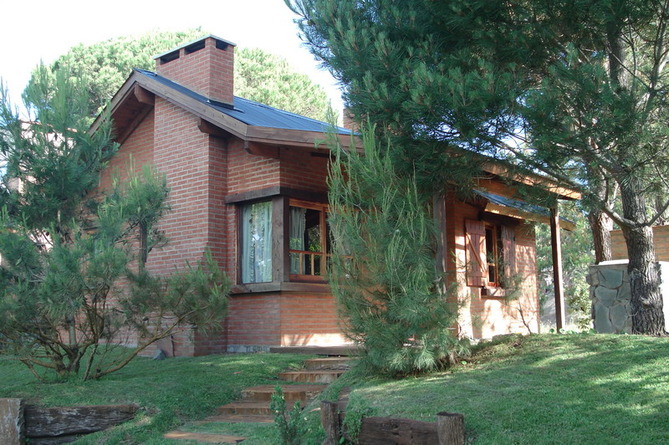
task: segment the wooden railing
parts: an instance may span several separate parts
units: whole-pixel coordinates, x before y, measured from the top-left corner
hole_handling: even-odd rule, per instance
[[[328,259],[330,255],[320,252],[316,252],[290,249],[289,251],[291,268],[290,273],[294,275],[319,276],[323,276],[327,275]],[[293,270],[294,260],[296,257],[297,259],[298,270]]]

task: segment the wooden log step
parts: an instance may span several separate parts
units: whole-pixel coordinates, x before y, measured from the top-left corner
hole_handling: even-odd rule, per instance
[[[317,384],[298,384],[294,385],[281,385],[285,401],[292,407],[295,401],[306,401],[314,398],[327,387],[327,385]],[[276,389],[276,385],[259,385],[253,387],[247,388],[242,391],[242,396],[244,400],[265,401],[269,402]]]
[[[305,361],[305,366],[307,370],[346,370],[350,369],[353,358],[352,360],[350,357],[326,357],[322,358],[310,359]]]
[[[279,378],[283,380],[301,383],[314,383],[329,384],[337,380],[345,371],[343,370],[305,370],[303,371],[289,371],[280,373]]]
[[[163,437],[167,439],[189,441],[194,441],[198,443],[206,443],[229,444],[236,444],[244,441],[246,438],[239,436],[234,436],[223,434],[203,433],[176,431],[165,433]]]
[[[234,423],[262,423],[266,424],[274,422],[274,415],[250,414],[220,414],[208,417],[201,421],[191,422],[195,425],[202,424],[209,424],[213,422]]]
[[[217,410],[219,414],[231,414],[254,415],[269,415],[273,414],[269,406],[269,402],[257,401],[251,401],[243,400],[241,401],[233,402],[219,407]]]
[[[347,345],[325,346],[293,346],[271,347],[270,350],[271,353],[283,353],[306,354],[310,354],[328,356],[354,356],[358,354],[360,347],[352,344]]]

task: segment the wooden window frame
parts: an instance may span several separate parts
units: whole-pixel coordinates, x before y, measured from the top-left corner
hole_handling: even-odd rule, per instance
[[[236,272],[238,286],[252,286],[265,285],[276,281],[276,275],[275,275],[277,255],[276,248],[276,242],[277,237],[276,232],[277,228],[276,224],[276,216],[277,212],[276,199],[271,198],[269,199],[257,199],[238,203],[237,208],[237,274]],[[272,277],[271,281],[243,282],[243,251],[244,239],[243,220],[244,208],[255,204],[269,202],[271,205],[271,217],[272,236],[271,243]]]
[[[299,291],[304,286],[321,286],[327,285],[327,273],[319,275],[299,274],[291,274],[290,265],[290,206],[320,211],[320,227],[327,227],[327,215],[330,207],[324,203],[295,198],[283,195],[265,196],[261,198],[254,195],[255,199],[243,200],[235,200],[229,203],[237,206],[237,284],[233,290],[234,293],[244,293],[265,292],[281,290]],[[242,278],[242,271],[243,263],[242,258],[243,234],[242,209],[246,206],[254,204],[260,202],[271,202],[272,206],[272,254],[272,282],[245,283]],[[321,230],[320,237],[321,246],[325,246],[325,252],[320,253],[323,257],[321,270],[326,271],[329,266],[327,247],[328,247],[328,230]],[[305,255],[311,253],[304,251]],[[307,290],[314,290],[310,287]]]
[[[288,280],[292,282],[327,282],[327,271],[329,267],[329,260],[330,254],[327,249],[328,245],[328,233],[327,216],[329,212],[329,204],[290,198],[288,200],[288,210],[291,207],[303,208],[320,212],[319,219],[320,232],[319,235],[319,241],[322,248],[322,252],[300,251],[292,249],[287,242],[286,249]],[[300,254],[300,265],[302,262],[302,256],[311,256],[311,270],[314,271],[316,258],[320,257],[320,275],[293,273],[290,269],[290,256],[295,253]],[[290,227],[290,211],[286,220],[286,227]]]
[[[495,224],[485,223],[485,230],[486,256],[486,265],[488,270],[486,287],[502,287],[500,277],[501,276],[500,269],[503,259],[503,252],[501,236],[501,227]]]
[[[515,273],[516,252],[515,229],[513,225],[481,220],[465,220],[466,281],[467,286],[481,288],[483,296],[504,297],[506,289],[503,277],[512,277]]]

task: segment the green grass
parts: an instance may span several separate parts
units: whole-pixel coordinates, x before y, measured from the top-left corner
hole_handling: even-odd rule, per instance
[[[356,368],[327,389],[321,398],[334,400],[342,386],[352,386],[349,421],[359,414],[404,417],[433,422],[438,412],[444,411],[464,413],[469,444],[669,444],[669,339],[632,336],[577,334],[512,337],[479,346],[471,357],[447,372],[398,380],[372,379]],[[249,445],[277,444],[273,425],[187,424],[211,414],[216,407],[234,399],[244,387],[273,382],[279,371],[299,365],[307,357],[285,354],[254,354],[159,360],[139,359],[122,371],[96,382],[52,384],[39,384],[21,365],[0,356],[0,397],[22,397],[50,406],[61,405],[136,402],[143,407],[137,419],[106,433],[94,435],[77,443],[173,443],[160,438],[164,432],[177,427],[199,432],[222,433],[245,436]],[[323,440],[316,400],[304,413],[308,430],[306,443],[319,444]]]
[[[634,444],[669,443],[669,339],[632,336],[611,336],[587,334],[511,337],[496,343],[487,343],[478,348],[470,359],[448,372],[399,380],[358,380],[354,374],[345,377],[355,388],[351,396],[358,409],[372,415],[402,417],[434,422],[437,413],[443,411],[464,413],[469,444]]]
[[[278,372],[288,369],[301,367],[302,362],[309,357],[304,355],[259,353],[258,354],[218,355],[195,358],[176,358],[159,361],[139,357],[125,368],[98,381],[57,383],[44,384],[37,382],[24,366],[9,357],[0,355],[0,397],[14,397],[26,399],[30,403],[52,406],[138,403],[141,408],[139,415],[133,420],[106,432],[96,433],[78,441],[77,444],[118,444],[122,443],[171,444],[176,443],[162,438],[164,433],[189,421],[201,419],[214,413],[217,407],[237,399],[245,387],[276,382]],[[270,436],[274,434],[274,430],[264,432]]]

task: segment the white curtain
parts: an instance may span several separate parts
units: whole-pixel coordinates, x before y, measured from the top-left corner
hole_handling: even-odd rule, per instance
[[[304,240],[306,223],[306,209],[298,207],[290,207],[290,225],[289,229],[290,233],[290,249],[297,250],[305,250]],[[300,268],[300,255],[291,253],[290,258],[290,273],[295,274],[301,273]]]
[[[242,279],[243,283],[272,282],[272,204],[268,201],[247,205],[242,208]]]

